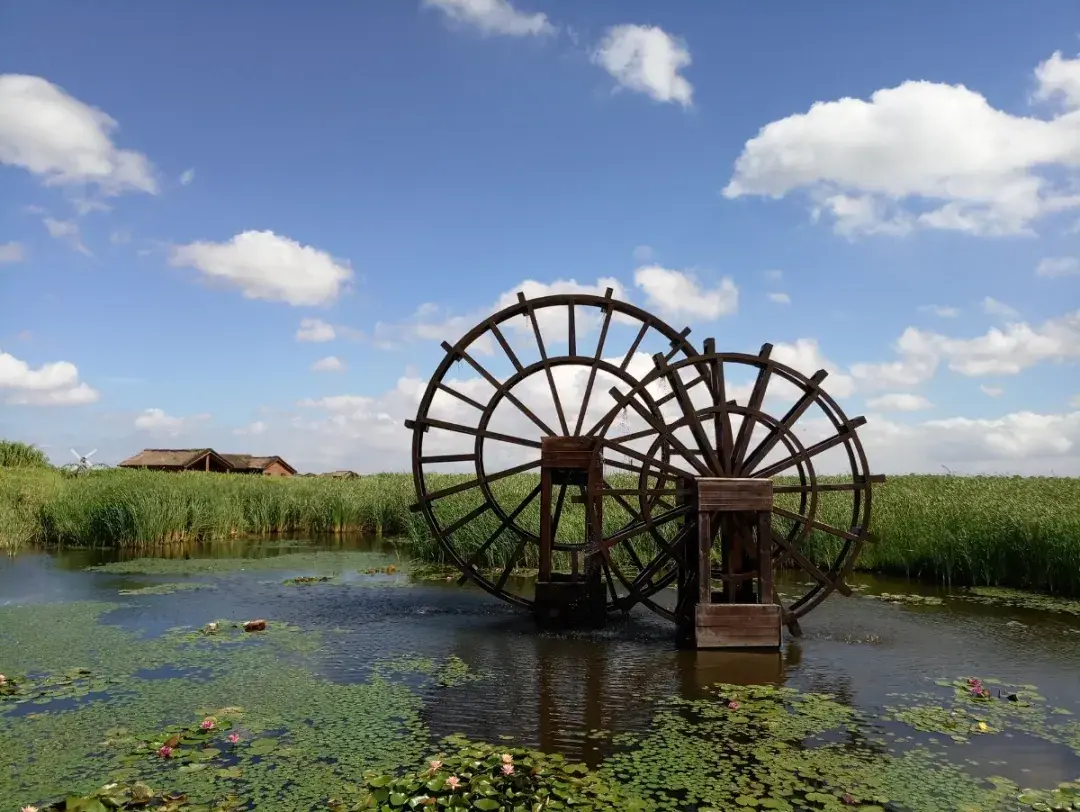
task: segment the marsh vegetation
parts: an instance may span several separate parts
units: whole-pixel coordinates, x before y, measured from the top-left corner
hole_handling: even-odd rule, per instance
[[[151,546],[176,542],[293,533],[373,532],[403,540],[413,558],[428,563],[448,563],[440,546],[431,537],[422,516],[408,510],[416,495],[409,474],[376,474],[353,480],[312,477],[285,479],[232,475],[111,470],[71,478],[43,465],[0,466],[0,546],[15,549],[30,544],[100,548]],[[913,476],[894,476],[874,490],[872,530],[878,540],[864,547],[858,563],[864,570],[952,585],[1003,586],[1031,589],[1058,595],[1080,595],[1080,478]],[[494,499],[510,511],[536,487],[536,478],[523,473],[492,484]],[[476,550],[499,523],[493,516],[481,516],[457,533],[463,550]],[[817,516],[835,526],[848,527],[847,503],[836,494],[822,494]],[[802,549],[817,564],[832,560],[840,541],[815,531]],[[480,566],[501,568],[517,541],[508,533],[481,556]],[[559,537],[572,538],[584,536],[583,508],[567,503]],[[440,501],[440,509],[462,516],[480,501],[476,493],[467,491]],[[626,512],[606,508],[605,523],[612,533],[627,520]],[[430,488],[447,487],[470,477],[450,474],[431,479]],[[519,519],[526,526],[538,526],[538,506],[534,501]],[[518,566],[527,569],[535,565],[531,546]]]

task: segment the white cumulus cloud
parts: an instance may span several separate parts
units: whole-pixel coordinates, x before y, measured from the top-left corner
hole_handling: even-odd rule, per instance
[[[635,285],[644,291],[649,305],[657,309],[662,315],[672,318],[695,318],[711,320],[736,312],[738,305],[738,289],[729,277],[724,277],[712,288],[705,288],[691,272],[664,268],[657,265],[639,267],[634,274]]]
[[[94,185],[107,195],[128,192],[156,193],[158,188],[152,165],[146,156],[136,151],[117,148],[112,139],[119,124],[107,114],[75,98],[42,77],[18,74],[0,75],[0,163],[21,167],[42,178],[49,185]]]
[[[897,86],[877,90],[867,99],[849,98],[816,102],[808,110],[768,123],[745,145],[723,194],[729,198],[751,195],[780,198],[801,189],[809,193],[814,210],[832,215],[837,232],[849,234],[903,234],[915,228],[947,229],[982,235],[1029,233],[1039,216],[1080,206],[1080,197],[1069,183],[1050,180],[1048,169],[1072,171],[1080,164],[1080,111],[1071,110],[1047,119],[1025,117],[994,108],[982,94],[965,86],[926,81],[907,81]],[[1036,69],[1037,97],[1062,96],[1075,108],[1075,77],[1080,69],[1080,60],[1067,60],[1056,54]]]
[[[194,424],[209,420],[210,415],[205,413],[186,417],[171,416],[159,408],[147,408],[134,419],[134,428],[152,434],[175,437],[190,429]]]
[[[660,102],[674,102],[686,107],[692,104],[693,86],[680,72],[691,63],[691,55],[685,43],[656,26],[624,24],[611,27],[593,51],[592,59],[615,79],[619,87],[645,94]]]
[[[346,368],[346,364],[335,356],[328,356],[318,360],[312,364],[311,369],[317,372],[343,372]]]
[[[1073,257],[1046,257],[1039,262],[1036,269],[1036,275],[1040,277],[1051,278],[1080,275],[1080,259]]]
[[[100,393],[80,380],[77,367],[70,362],[62,361],[46,363],[34,370],[28,363],[5,352],[0,352],[0,392],[7,403],[19,405],[81,405],[98,401]]]
[[[295,306],[325,304],[337,298],[354,274],[350,267],[323,251],[269,231],[244,231],[225,243],[197,242],[172,247],[169,262],[175,266],[194,267],[209,280],[239,288],[246,298],[283,301]]]
[[[334,326],[324,321],[317,318],[306,318],[301,320],[300,326],[296,332],[295,337],[297,341],[310,342],[327,342],[335,339],[336,333]]]
[[[25,257],[25,250],[19,242],[0,243],[0,264],[21,262]]]
[[[545,14],[539,12],[529,13],[518,10],[507,0],[422,0],[424,6],[437,8],[453,20],[473,26],[484,33],[509,36],[531,36],[549,34],[555,30]]]
[[[917,411],[931,408],[932,405],[928,399],[920,395],[909,393],[892,393],[872,398],[867,400],[867,407],[880,411]]]

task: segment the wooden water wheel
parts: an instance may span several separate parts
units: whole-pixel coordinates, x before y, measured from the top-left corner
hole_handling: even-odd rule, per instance
[[[661,551],[657,559],[630,581],[629,593],[655,594],[654,582],[670,583],[691,557],[684,551],[692,539],[708,535],[713,555],[704,568],[689,573],[685,599],[692,603],[705,599],[735,603],[776,603],[784,622],[796,632],[799,618],[815,608],[833,591],[851,594],[845,580],[869,534],[873,485],[885,481],[883,476],[871,475],[857,430],[866,422],[864,417],[849,418],[821,386],[829,374],[823,369],[809,377],[771,358],[772,345],[764,345],[758,355],[716,352],[714,340],[707,338],[703,355],[672,361],[656,355],[654,372],[639,381],[639,390],[660,378],[669,383],[679,413],[666,421],[642,414],[649,427],[636,435],[652,442],[639,476],[643,521],[648,522],[660,499],[693,499],[694,483],[754,485],[751,480],[768,481],[769,509],[714,511],[702,507],[686,517],[679,550]],[[800,551],[813,533],[832,541],[831,563],[821,568]],[[791,404],[778,418],[765,410],[771,384],[787,388]],[[815,468],[815,457],[834,449],[841,452],[840,472],[822,478]],[[797,434],[798,423],[812,408],[817,410],[819,441],[807,444]],[[782,568],[796,573],[785,589],[794,594],[783,600],[770,574]],[[742,386],[744,398],[732,399],[730,380],[746,370],[753,371],[752,384]],[[616,406],[638,407],[635,389],[611,390]],[[707,401],[693,397],[686,379],[694,382],[707,370]],[[766,594],[754,593],[753,581],[764,581],[761,551],[768,556]],[[643,602],[676,620],[687,607],[664,610],[643,597]],[[831,496],[828,519],[821,516],[821,496]],[[759,526],[751,513],[768,513],[768,523]],[[624,445],[630,438],[624,435],[617,440]],[[709,522],[703,533],[700,523]]]
[[[663,540],[662,530],[689,514],[687,505],[657,512],[657,496],[613,485],[611,475],[646,477],[650,460],[624,447],[616,435],[618,417],[598,409],[612,384],[634,390],[633,406],[660,420],[676,396],[641,384],[635,368],[651,368],[650,347],[666,362],[682,362],[700,354],[687,340],[689,328],[678,331],[646,311],[614,298],[611,288],[604,295],[566,294],[529,299],[519,293],[518,301],[476,325],[455,344],[444,343],[445,356],[421,397],[416,418],[405,423],[413,432],[412,459],[417,501],[412,510],[420,512],[445,554],[462,572],[460,583],[471,580],[494,595],[515,604],[534,607],[537,587],[515,574],[538,569],[545,578],[556,563],[569,568],[570,581],[599,576],[604,591],[603,610],[626,609],[672,583],[671,577],[632,587],[636,560],[643,568],[642,551]],[[628,461],[605,458],[593,494],[586,475],[555,467],[552,482],[545,486],[545,447],[573,455],[588,438],[606,438],[605,450],[636,454]],[[483,395],[463,391],[463,384],[451,377],[460,361],[486,384]],[[538,381],[547,398],[547,413],[527,402],[522,391]],[[502,430],[494,425],[497,413],[509,410],[518,425]],[[461,407],[447,419],[435,413],[438,399]],[[467,438],[469,446],[442,453],[452,436]],[[560,378],[577,377],[571,403]],[[472,470],[455,478],[445,473],[451,465]],[[555,322],[560,326],[557,342],[543,333]],[[529,343],[537,359],[529,363],[520,344]],[[595,339],[586,342],[583,326],[588,321]],[[606,516],[609,529],[602,529],[600,515]],[[624,335],[625,341],[614,340],[616,330]],[[492,371],[501,364],[505,374]],[[547,493],[553,506],[544,504]]]
[[[711,338],[700,352],[687,341],[688,329],[677,331],[646,311],[613,298],[610,288],[604,296],[577,294],[525,297],[476,325],[455,344],[444,343],[445,356],[420,399],[416,418],[405,423],[413,432],[413,466],[418,510],[447,558],[461,571],[460,584],[470,580],[494,595],[542,614],[594,617],[640,604],[683,624],[699,603],[770,604],[791,628],[832,592],[851,593],[844,581],[868,536],[872,485],[884,478],[871,476],[857,431],[865,418],[849,419],[821,386],[827,372],[807,376],[771,358],[770,344],[757,355],[717,352]],[[829,566],[820,567],[800,550],[813,534],[834,540]],[[822,477],[814,464],[821,454],[834,449],[841,451],[840,473]],[[777,568],[800,571],[801,579],[782,596],[771,575]],[[821,439],[808,444],[800,435],[800,422],[813,409]],[[770,389],[784,389],[793,403],[774,418]],[[725,502],[732,488],[756,494],[746,505]],[[460,361],[475,375],[469,382],[451,377]],[[848,501],[841,511],[835,503],[822,516],[822,495]],[[544,409],[528,402],[527,393],[545,395]],[[525,343],[530,344],[535,360],[525,357]],[[676,602],[666,588],[678,586]],[[557,336],[544,335],[555,323]]]

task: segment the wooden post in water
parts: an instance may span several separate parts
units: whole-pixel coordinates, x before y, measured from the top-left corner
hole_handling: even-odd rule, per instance
[[[754,648],[779,649],[781,642],[781,607],[773,601],[773,575],[771,519],[773,488],[771,480],[727,477],[695,479],[697,531],[694,554],[697,576],[697,600],[694,608],[692,634],[682,634],[683,642],[697,648]],[[719,574],[713,572],[712,554],[715,539],[720,542],[722,563],[750,559],[754,566],[739,573],[730,564]],[[723,589],[712,590],[713,579],[723,580]],[[690,613],[684,613],[684,625],[689,625]]]

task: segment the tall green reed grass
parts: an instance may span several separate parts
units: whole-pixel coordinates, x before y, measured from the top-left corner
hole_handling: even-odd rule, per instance
[[[354,480],[309,477],[285,479],[240,475],[109,470],[71,478],[41,467],[0,468],[0,547],[15,548],[28,544],[96,547],[145,545],[256,534],[366,531],[404,538],[414,559],[431,563],[450,563],[441,546],[432,539],[422,516],[409,510],[416,497],[409,474],[377,474]],[[1010,586],[1080,597],[1080,478],[896,476],[874,490],[872,531],[878,539],[864,547],[857,568],[952,585]],[[469,556],[500,526],[491,512],[476,518],[454,536],[460,550]],[[536,486],[536,476],[520,475],[492,484],[495,499],[509,512]],[[446,525],[481,503],[480,493],[472,489],[437,502],[437,515]],[[831,493],[822,495],[817,517],[837,527],[848,528],[846,495]],[[831,563],[842,541],[815,531],[802,549],[818,565]],[[584,509],[567,499],[558,538],[568,541],[584,538]],[[516,545],[516,538],[505,531],[477,562],[479,566],[500,569]],[[612,533],[626,522],[627,513],[614,507],[605,511],[605,530]],[[539,523],[538,498],[520,516],[521,525],[537,530]],[[430,480],[432,491],[463,480],[465,475],[447,475]],[[535,567],[535,548],[530,546],[519,566]],[[643,557],[651,552],[652,542],[643,537],[635,545]]]

